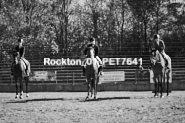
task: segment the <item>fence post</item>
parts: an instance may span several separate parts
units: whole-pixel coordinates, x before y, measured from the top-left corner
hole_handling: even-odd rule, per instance
[[[136,69],[135,72],[135,84],[137,84],[138,80],[138,69]]]
[[[73,73],[73,86],[74,84],[74,71]]]
[[[57,83],[57,71],[55,71],[56,81],[56,85]]]

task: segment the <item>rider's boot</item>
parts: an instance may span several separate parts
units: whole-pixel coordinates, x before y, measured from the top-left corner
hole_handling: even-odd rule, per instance
[[[162,55],[165,61],[165,65],[166,69],[170,69],[168,65],[169,65],[168,62],[168,61],[167,57],[163,54]]]
[[[98,71],[99,75],[103,75],[104,74],[102,70],[102,66],[101,65],[98,69]]]
[[[28,65],[26,63],[26,70],[25,68],[26,76],[30,76],[29,75]]]
[[[165,65],[166,69],[170,69],[169,66],[168,60],[169,59],[165,58],[165,62],[166,60]]]
[[[26,76],[29,76],[29,73],[27,67],[25,70]]]

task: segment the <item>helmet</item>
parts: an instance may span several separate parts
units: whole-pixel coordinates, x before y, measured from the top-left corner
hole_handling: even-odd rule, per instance
[[[154,39],[159,39],[160,38],[159,34],[155,34],[153,38]]]
[[[90,43],[91,42],[95,41],[95,38],[91,37],[89,39]]]
[[[18,41],[19,42],[23,42],[23,39],[19,38]]]

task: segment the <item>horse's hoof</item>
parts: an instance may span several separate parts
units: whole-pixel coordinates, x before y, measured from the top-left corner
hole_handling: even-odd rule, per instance
[[[29,97],[29,94],[27,92],[26,97]]]
[[[16,100],[18,97],[18,95],[16,95],[15,98]]]
[[[163,94],[162,96],[161,94],[160,98],[164,98]]]
[[[91,95],[91,99],[95,98],[93,97],[95,96]]]
[[[89,96],[87,96],[85,100],[89,100]]]
[[[20,99],[24,98],[23,97],[23,95],[20,95]]]
[[[158,98],[158,95],[154,95],[155,98]]]
[[[94,96],[94,99],[98,99],[98,96]]]

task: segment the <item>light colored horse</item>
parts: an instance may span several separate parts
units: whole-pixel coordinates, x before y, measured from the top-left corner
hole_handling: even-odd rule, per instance
[[[94,99],[97,99],[97,89],[99,80],[98,71],[98,63],[95,57],[94,56],[95,53],[94,48],[90,47],[89,47],[87,51],[87,55],[86,66],[85,74],[87,79],[88,86],[87,84],[88,92],[86,99],[87,101],[89,98],[89,94],[91,89],[91,97],[93,97],[93,92],[94,94]]]
[[[155,93],[154,97],[158,97],[158,94],[159,90],[161,95],[160,96],[161,98],[165,97],[163,95],[163,91],[165,87],[165,84],[167,84],[166,89],[167,87],[166,93],[167,91],[167,96],[169,96],[169,81],[171,74],[170,75],[171,69],[171,59],[168,55],[168,62],[170,69],[166,69],[165,65],[166,63],[165,59],[163,57],[159,51],[157,50],[156,52],[155,50],[153,51],[152,52],[150,59],[152,64],[152,68],[154,75],[155,89]],[[166,78],[167,75],[167,82],[165,82]]]

